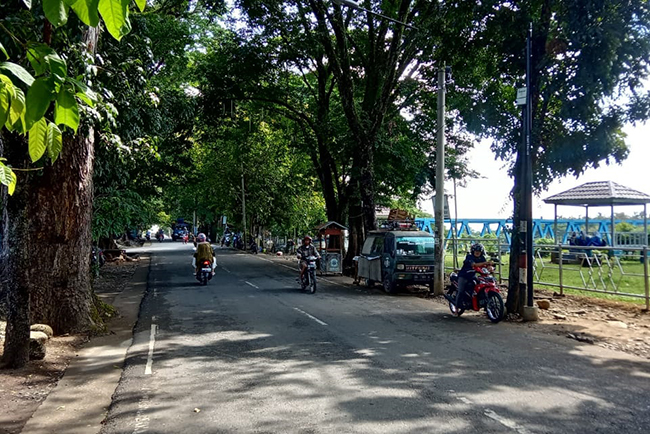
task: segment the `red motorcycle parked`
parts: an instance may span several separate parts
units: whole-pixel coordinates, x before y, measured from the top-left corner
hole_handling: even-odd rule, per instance
[[[475,266],[476,278],[467,284],[471,286],[474,282],[474,289],[471,294],[467,290],[464,298],[461,301],[461,306],[456,306],[456,302],[458,289],[458,274],[454,271],[450,276],[450,284],[447,289],[445,297],[448,301],[451,312],[456,316],[461,316],[465,310],[469,310],[480,311],[483,307],[487,315],[491,322],[496,323],[502,320],[505,315],[505,308],[504,303],[495,279],[492,274],[494,270],[493,266],[479,267]]]

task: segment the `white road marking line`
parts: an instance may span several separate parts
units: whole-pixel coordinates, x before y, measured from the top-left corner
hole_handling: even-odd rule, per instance
[[[466,404],[473,404],[472,401],[465,397],[464,397],[460,396],[462,397],[458,397],[456,398]]]
[[[247,281],[245,281],[245,283],[254,288],[259,289],[260,289],[259,287],[252,283]]]
[[[142,389],[143,393],[138,403],[138,409],[136,413],[135,422],[135,427],[132,434],[139,434],[146,433],[149,428],[150,418],[144,414],[150,407],[149,402],[149,393],[147,389]]]
[[[151,375],[152,373],[153,356],[154,350],[155,341],[155,337],[157,326],[156,324],[151,324],[150,339],[149,346],[149,350],[148,357],[145,369],[145,375]]]
[[[531,432],[525,428],[519,425],[514,421],[501,416],[489,409],[485,409],[484,414],[488,417],[517,432],[520,434],[531,434]]]
[[[298,308],[296,308],[294,307],[295,310],[303,314],[320,324],[324,326],[327,326],[328,324],[315,317],[308,313]]]
[[[255,257],[256,257],[261,260],[268,262],[274,262],[274,261],[261,257],[256,255]]]
[[[231,273],[231,271],[227,268],[223,266],[221,268],[228,273]]]

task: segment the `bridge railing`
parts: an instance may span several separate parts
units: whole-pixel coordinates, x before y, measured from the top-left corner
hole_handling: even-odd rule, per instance
[[[646,309],[650,309],[650,288],[648,256],[648,246],[605,247],[543,244],[534,244],[533,279],[535,287],[556,290],[563,296],[565,289],[612,295],[613,296],[641,299],[645,301]],[[460,267],[472,243],[480,242],[484,245],[489,256],[501,259],[494,273],[500,284],[507,284],[509,272],[509,244],[500,239],[488,240],[481,238],[461,238],[454,240],[447,240],[447,248],[445,252],[445,268],[450,271]],[[453,257],[454,247],[458,253],[456,262]]]

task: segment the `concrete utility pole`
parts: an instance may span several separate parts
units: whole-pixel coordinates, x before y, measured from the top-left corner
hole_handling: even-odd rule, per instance
[[[435,189],[436,193],[435,200],[435,222],[436,242],[434,270],[434,294],[439,295],[444,293],[444,256],[445,238],[444,215],[444,193],[445,157],[445,102],[446,80],[446,69],[444,63],[438,71],[437,119],[436,167]]]
[[[532,38],[532,22],[529,29],[526,45],[526,87],[524,115],[522,120],[524,136],[522,143],[522,180],[523,184],[520,205],[520,219],[519,236],[524,245],[521,253],[519,262],[521,303],[525,304],[523,308],[523,320],[528,321],[538,321],[538,314],[537,309],[534,305],[533,276],[533,246],[532,185],[532,145],[531,140],[533,123],[532,118],[533,109],[532,104],[531,60],[532,54],[531,44]]]
[[[246,244],[246,225],[247,227],[246,218],[246,213],[245,190],[245,185],[244,172],[243,163],[241,167],[242,171],[241,181],[242,189],[242,203],[243,221],[242,240],[244,243],[245,246]]]

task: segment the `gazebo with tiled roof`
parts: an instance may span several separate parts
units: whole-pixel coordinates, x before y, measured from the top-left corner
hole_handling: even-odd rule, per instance
[[[647,224],[647,204],[650,203],[650,195],[638,191],[611,181],[599,181],[586,183],[544,199],[544,203],[555,204],[555,233],[557,233],[557,209],[558,205],[576,206],[582,206],[586,208],[586,228],[588,228],[589,220],[589,206],[609,206],[611,209],[611,226],[612,230],[611,239],[613,245],[615,228],[614,219],[614,206],[620,206],[643,205],[644,227],[645,238],[647,244],[648,225]]]

